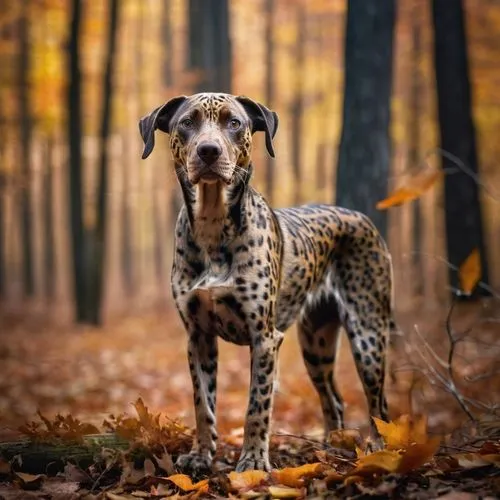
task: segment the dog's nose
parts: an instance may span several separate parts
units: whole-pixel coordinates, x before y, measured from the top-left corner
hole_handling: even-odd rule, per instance
[[[198,155],[206,165],[210,165],[214,163],[221,155],[222,151],[221,147],[217,144],[213,142],[204,142],[199,144],[197,148],[197,153]]]

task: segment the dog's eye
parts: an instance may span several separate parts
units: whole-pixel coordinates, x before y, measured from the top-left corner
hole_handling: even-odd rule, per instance
[[[181,121],[181,126],[184,128],[189,129],[193,127],[194,125],[194,123],[192,119],[187,118]]]
[[[231,119],[229,123],[230,128],[234,130],[236,130],[240,128],[241,124],[241,122],[237,119]]]

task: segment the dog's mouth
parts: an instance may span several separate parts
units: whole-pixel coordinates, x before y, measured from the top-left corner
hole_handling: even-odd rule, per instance
[[[228,164],[219,165],[218,163],[210,166],[202,165],[198,165],[188,168],[188,176],[191,183],[195,185],[201,182],[203,183],[212,184],[220,182],[226,185],[231,184],[233,176],[233,168]]]

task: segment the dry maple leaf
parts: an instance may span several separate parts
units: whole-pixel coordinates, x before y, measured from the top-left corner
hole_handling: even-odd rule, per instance
[[[481,260],[479,251],[476,247],[460,266],[458,272],[461,290],[463,294],[470,295],[480,280],[482,271],[481,266]]]
[[[324,465],[320,463],[313,463],[296,467],[292,467],[274,470],[272,471],[271,476],[275,482],[290,487],[295,488],[303,486],[305,478],[317,477],[321,475],[325,469]]]
[[[231,486],[234,490],[250,489],[254,488],[260,485],[267,480],[269,476],[267,472],[264,471],[252,470],[241,472],[237,472],[233,471],[228,474]]]
[[[386,450],[382,450],[366,455],[358,459],[356,463],[356,467],[350,475],[356,475],[371,474],[374,472],[383,471],[392,473],[397,471],[402,459],[402,455],[400,451]]]
[[[173,483],[178,487],[184,491],[188,492],[193,491],[197,491],[201,493],[207,493],[209,489],[208,480],[207,478],[196,483],[193,483],[190,477],[184,474],[175,474],[165,478]]]
[[[426,416],[421,416],[416,419],[412,420],[409,415],[402,415],[393,422],[386,422],[375,417],[373,419],[378,431],[383,438],[387,448],[396,450],[405,448],[413,444],[424,444],[428,442],[427,429],[427,420]]]

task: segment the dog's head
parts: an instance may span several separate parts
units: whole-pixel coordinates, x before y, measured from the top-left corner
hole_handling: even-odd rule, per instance
[[[140,120],[139,127],[144,143],[143,159],[147,158],[153,150],[155,142],[155,129],[170,134],[170,147],[176,167],[185,169],[189,182],[195,185],[201,182],[213,183],[219,181],[229,185],[243,173],[240,169],[247,169],[250,163],[253,132],[261,131],[265,132],[266,146],[269,153],[274,158],[273,139],[278,127],[278,115],[264,106],[246,97],[219,93],[201,93],[189,97],[183,96],[173,98]]]

